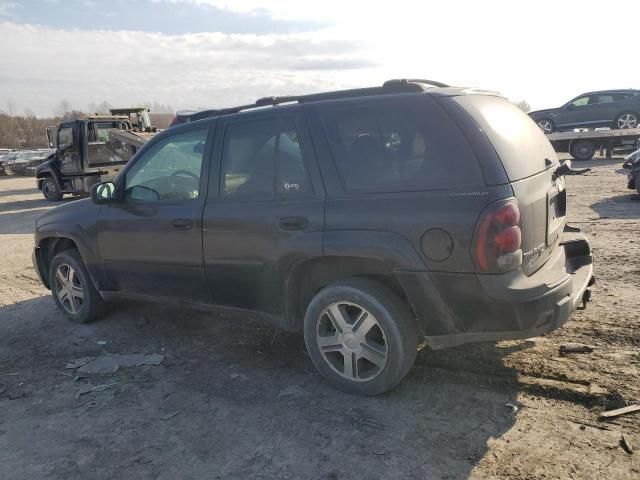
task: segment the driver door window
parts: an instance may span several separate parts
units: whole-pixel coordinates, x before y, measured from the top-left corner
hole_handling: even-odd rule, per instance
[[[579,107],[586,106],[589,102],[589,96],[583,96],[572,102],[572,105],[575,107]]]
[[[206,141],[208,130],[202,129],[173,135],[162,140],[144,154],[142,158],[137,161],[127,173],[125,190],[127,199],[142,201],[185,200],[197,200],[200,196],[201,184],[200,180]]]

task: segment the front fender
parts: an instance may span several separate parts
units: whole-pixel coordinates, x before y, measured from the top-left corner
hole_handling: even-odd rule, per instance
[[[42,183],[45,177],[52,177],[59,191],[63,191],[63,183],[59,171],[57,167],[57,157],[54,153],[44,162],[37,167],[35,173],[37,184],[38,189],[42,190]]]

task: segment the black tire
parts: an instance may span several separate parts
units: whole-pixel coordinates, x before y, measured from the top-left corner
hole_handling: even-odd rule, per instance
[[[416,358],[419,333],[415,320],[408,307],[394,292],[377,282],[368,279],[353,278],[340,281],[326,287],[319,291],[308,306],[304,321],[304,334],[307,350],[316,368],[332,385],[344,391],[362,395],[377,395],[391,390],[404,378],[411,368]],[[373,319],[377,324],[364,335],[374,332],[385,345],[386,355],[384,367],[372,367],[378,371],[370,378],[350,379],[339,373],[337,369],[347,370],[347,356],[342,353],[347,348],[347,343],[340,343],[341,351],[325,347],[322,352],[318,344],[320,338],[325,338],[319,332],[321,325],[329,319],[329,325],[336,325],[325,312],[330,306],[334,306],[344,301],[347,309],[362,307]],[[349,355],[354,366],[351,373],[367,369],[363,366],[370,362],[354,353]],[[342,358],[344,363],[337,368],[326,356],[333,353],[338,358]],[[358,334],[358,326],[365,323],[356,321],[352,324],[354,333],[352,337]],[[340,338],[338,329],[330,338]]]
[[[44,196],[47,200],[52,201],[57,201],[61,200],[63,196],[58,187],[55,181],[51,177],[47,177],[42,181],[41,188]]]
[[[596,148],[592,141],[586,140],[578,140],[571,142],[570,148],[570,153],[573,158],[580,161],[584,161],[591,160],[595,153]]]
[[[555,126],[554,121],[548,118],[541,118],[536,122],[538,126],[543,132],[543,133],[548,134],[553,133],[555,130]]]
[[[49,272],[49,283],[53,297],[59,309],[72,321],[78,323],[88,323],[100,317],[105,311],[106,306],[95,287],[80,255],[77,250],[66,250],[57,254],[50,263]],[[82,289],[82,300],[69,295],[61,300],[60,293],[64,288],[62,282],[56,277],[59,266],[64,277],[65,266],[73,269],[74,275],[68,281],[76,286],[75,292]],[[70,292],[69,287],[65,291]],[[72,310],[76,310],[75,314]]]
[[[627,111],[619,114],[614,121],[613,126],[614,129],[623,129],[636,128],[640,127],[640,116],[636,113],[631,111]]]

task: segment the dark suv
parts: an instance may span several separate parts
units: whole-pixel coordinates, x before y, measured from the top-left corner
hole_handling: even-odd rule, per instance
[[[636,128],[640,126],[640,90],[628,89],[624,90],[612,90],[592,92],[583,94],[571,100],[561,107],[530,112],[530,116],[546,134],[561,130],[570,130],[580,127],[594,128],[599,127],[609,127],[615,129],[623,129]]]
[[[262,99],[253,105],[217,111],[211,117],[173,127],[153,138],[134,156],[114,181],[95,185],[91,197],[46,211],[36,222],[34,262],[44,284],[51,289],[58,307],[72,320],[85,323],[101,315],[106,301],[128,298],[203,308],[258,312],[276,326],[290,331],[303,330],[308,353],[319,371],[336,386],[355,393],[377,394],[393,388],[411,369],[419,343],[434,349],[475,341],[527,338],[562,326],[581,302],[588,300],[593,273],[589,243],[577,230],[566,226],[566,184],[554,150],[534,122],[507,100],[494,93],[405,80],[386,82],[385,86],[296,97]]]

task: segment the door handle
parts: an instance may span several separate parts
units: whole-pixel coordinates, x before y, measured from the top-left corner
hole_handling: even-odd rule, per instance
[[[176,219],[174,220],[173,221],[173,227],[180,230],[188,230],[192,228],[193,224],[192,220],[186,219]]]
[[[304,230],[308,225],[308,219],[305,217],[281,217],[279,221],[280,228],[283,230]]]

